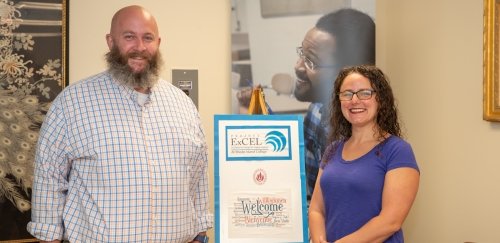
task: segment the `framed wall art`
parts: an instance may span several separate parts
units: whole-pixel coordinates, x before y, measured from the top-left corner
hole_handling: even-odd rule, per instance
[[[68,20],[68,7],[67,0],[31,0],[27,1],[11,0],[0,0],[0,216],[0,242],[33,242],[37,241],[27,231],[26,226],[31,217],[31,193],[33,180],[35,147],[40,127],[47,110],[53,100],[67,84],[68,50],[67,46]]]
[[[499,30],[500,8],[500,0],[484,0],[484,18],[483,47],[483,119],[489,121],[500,121],[500,96],[499,73],[500,64],[499,59],[499,40],[500,34]]]

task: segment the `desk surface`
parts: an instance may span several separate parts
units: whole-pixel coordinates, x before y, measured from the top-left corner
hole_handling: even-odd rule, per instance
[[[311,102],[304,102],[298,101],[295,97],[288,95],[278,95],[274,90],[264,89],[265,100],[271,108],[274,113],[281,114],[302,113],[306,113],[309,106]]]

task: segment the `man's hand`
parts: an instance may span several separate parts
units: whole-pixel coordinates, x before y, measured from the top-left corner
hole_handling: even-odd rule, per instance
[[[240,105],[244,107],[248,107],[251,99],[253,88],[254,87],[247,86],[249,87],[244,87],[239,90],[236,95]]]

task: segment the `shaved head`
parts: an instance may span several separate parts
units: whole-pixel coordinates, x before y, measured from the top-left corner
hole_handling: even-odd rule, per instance
[[[160,69],[163,63],[159,51],[159,46],[161,41],[156,20],[153,15],[144,8],[136,5],[132,5],[123,8],[117,11],[114,15],[111,22],[110,33],[106,35],[106,39],[110,52],[107,53],[106,58],[109,70],[115,79],[135,88],[150,88],[158,81]]]
[[[115,34],[119,26],[123,24],[122,22],[130,18],[135,16],[136,17],[142,16],[146,21],[150,21],[152,25],[154,28],[155,34],[158,35],[158,29],[157,25],[156,20],[152,14],[143,7],[141,6],[136,5],[132,5],[123,8],[117,11],[114,15],[112,19],[110,33],[111,35]]]

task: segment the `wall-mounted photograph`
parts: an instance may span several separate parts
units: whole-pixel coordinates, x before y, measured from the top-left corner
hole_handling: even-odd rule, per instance
[[[35,147],[38,137],[38,133],[46,112],[52,101],[62,90],[67,84],[67,5],[66,0],[34,0],[30,1],[8,0],[0,0],[0,216],[0,242],[34,242],[35,240],[27,231],[26,226],[31,217],[31,193],[33,180]]]
[[[323,104],[328,102],[333,82],[338,71],[342,66],[361,64],[375,64],[375,1],[371,0],[278,0],[274,1],[232,0],[231,28],[232,58],[232,86],[231,93],[233,114],[247,114],[252,88],[261,86],[271,114],[306,114],[311,108],[311,104]],[[318,33],[329,36],[332,43],[326,43],[312,49],[308,39],[319,39]]]

